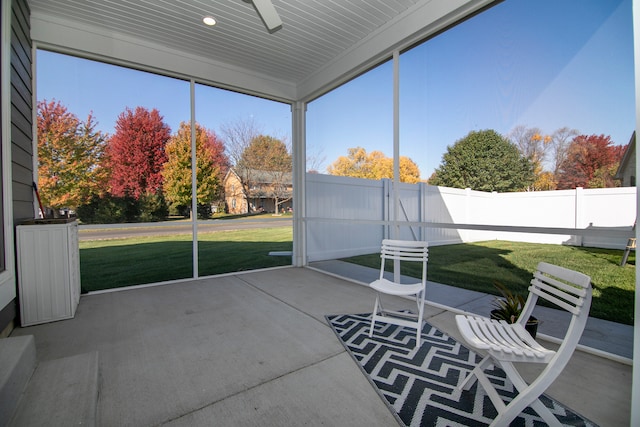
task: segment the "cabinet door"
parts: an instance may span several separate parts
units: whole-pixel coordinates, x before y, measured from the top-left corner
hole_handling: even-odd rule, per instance
[[[23,326],[70,318],[74,316],[79,296],[74,295],[75,290],[71,285],[71,278],[75,276],[77,284],[79,280],[78,268],[71,269],[71,258],[75,258],[74,263],[78,264],[77,248],[77,236],[72,239],[70,233],[76,223],[60,225],[29,225],[17,227],[19,297],[21,312],[21,320]]]

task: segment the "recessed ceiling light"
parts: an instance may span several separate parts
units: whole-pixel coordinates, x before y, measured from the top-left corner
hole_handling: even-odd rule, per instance
[[[203,19],[204,24],[209,25],[207,26],[212,26],[216,24],[216,21],[214,17],[210,16],[205,16]]]

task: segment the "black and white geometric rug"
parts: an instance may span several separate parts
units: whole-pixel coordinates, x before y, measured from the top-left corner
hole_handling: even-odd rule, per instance
[[[421,348],[415,348],[415,330],[386,324],[377,324],[373,338],[368,337],[371,314],[349,314],[325,316],[338,337],[390,408],[398,420],[406,426],[488,426],[496,415],[496,410],[481,386],[476,383],[469,391],[457,391],[456,386],[471,371],[481,358],[453,339],[427,323],[423,326]],[[540,399],[557,417],[565,426],[597,426],[554,400],[544,396]],[[513,398],[514,388],[500,369],[494,369],[490,377],[506,400]],[[515,426],[541,426],[546,425],[534,411],[528,408],[510,425]]]

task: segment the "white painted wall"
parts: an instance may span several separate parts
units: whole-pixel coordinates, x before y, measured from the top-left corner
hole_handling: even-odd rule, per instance
[[[429,241],[431,245],[439,245],[498,239],[503,240],[624,249],[636,218],[636,187],[509,193],[491,193],[418,184],[401,183],[399,188],[401,205],[399,210],[400,238]],[[392,219],[392,183],[388,180],[378,181],[307,173],[306,184],[306,216],[307,262],[345,257],[378,251],[381,239],[389,235],[388,229]],[[521,230],[503,231],[429,227],[428,223],[547,228],[545,229],[585,229],[575,235],[569,233],[532,233]],[[612,236],[602,233],[591,235],[585,231],[603,228],[626,231]]]

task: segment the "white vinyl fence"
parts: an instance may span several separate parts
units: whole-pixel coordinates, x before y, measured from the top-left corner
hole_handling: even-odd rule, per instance
[[[306,230],[307,258],[309,262],[378,252],[381,240],[386,237],[429,241],[431,246],[496,239],[527,242],[624,249],[628,238],[634,235],[632,227],[636,220],[636,187],[508,193],[490,193],[425,185],[400,183],[397,221],[393,221],[396,208],[393,204],[392,182],[388,180],[371,180],[316,174],[306,174]],[[571,234],[571,230],[557,229],[575,229],[577,234]]]

